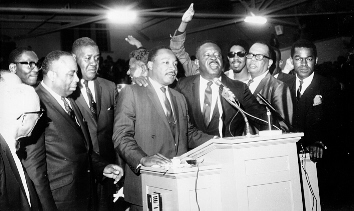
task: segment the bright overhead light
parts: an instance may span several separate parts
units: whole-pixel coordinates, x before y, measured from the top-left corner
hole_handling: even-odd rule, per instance
[[[115,23],[127,24],[135,22],[135,21],[137,17],[137,13],[134,11],[127,9],[113,9],[108,12],[107,15],[108,20],[109,20]]]
[[[265,24],[267,21],[268,20],[264,17],[260,16],[256,16],[252,13],[251,12],[251,16],[247,16],[244,20],[245,22],[252,23],[261,24]]]

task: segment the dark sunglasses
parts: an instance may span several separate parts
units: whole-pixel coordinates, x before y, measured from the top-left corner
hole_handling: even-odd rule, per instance
[[[31,62],[14,62],[17,64],[28,65],[29,68],[34,68],[36,65],[39,69],[40,67],[39,66],[39,62],[35,63],[37,62],[29,61]]]
[[[246,53],[247,52],[243,52],[239,51],[241,52],[228,52],[227,56],[230,58],[234,58],[236,54],[237,56],[238,57],[245,57]]]
[[[41,110],[39,111],[29,112],[25,112],[20,115],[17,119],[18,120],[23,116],[29,114],[38,114],[38,119],[42,116],[45,110],[41,108]]]

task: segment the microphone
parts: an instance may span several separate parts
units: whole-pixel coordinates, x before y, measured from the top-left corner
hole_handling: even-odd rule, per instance
[[[266,106],[268,110],[269,109],[280,121],[284,122],[285,125],[288,126],[291,131],[292,127],[290,124],[290,123],[285,122],[284,118],[280,115],[280,114],[270,103],[264,96],[259,93],[257,95]],[[269,119],[268,121],[270,121]]]
[[[238,103],[237,105],[238,101],[236,97],[232,91],[224,85],[222,83],[219,79],[215,78],[214,77],[213,82],[220,87],[222,97],[227,101],[233,106],[239,110],[244,119],[246,126],[246,136],[250,137],[251,136],[249,123],[244,111],[241,109],[239,104]]]

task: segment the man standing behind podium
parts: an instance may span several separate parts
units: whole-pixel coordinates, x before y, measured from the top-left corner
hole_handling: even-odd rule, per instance
[[[77,90],[73,93],[76,102],[83,116],[87,122],[94,151],[102,157],[106,161],[110,163],[116,163],[116,156],[112,140],[113,130],[114,113],[118,92],[114,83],[103,78],[97,77],[97,73],[99,66],[99,59],[100,53],[97,44],[91,39],[87,37],[77,39],[72,45],[72,52],[80,69],[81,77]],[[116,189],[112,179],[106,179],[97,183],[98,205],[98,211],[113,210],[114,205],[113,200],[113,194],[115,193]]]
[[[148,59],[148,87],[142,87],[135,85],[128,86],[123,89],[120,94],[117,106],[114,128],[114,144],[117,151],[127,163],[124,190],[125,200],[132,204],[130,211],[142,210],[142,200],[141,179],[139,175],[139,169],[142,164],[143,166],[164,165],[170,163],[169,159],[180,155],[212,138],[214,136],[206,135],[199,131],[189,123],[187,106],[186,101],[183,95],[168,87],[176,79],[177,71],[177,63],[176,58],[172,51],[166,47],[160,47],[150,51]],[[158,153],[168,158],[165,160],[159,157]]]
[[[93,177],[100,181],[104,176],[114,178],[116,183],[121,178],[123,171],[120,167],[102,160],[99,155],[92,151],[92,145],[86,123],[83,118],[75,102],[69,97],[75,89],[79,80],[77,76],[77,65],[74,58],[70,53],[61,51],[53,51],[47,55],[43,63],[42,67],[44,74],[43,80],[39,85],[36,90],[46,111],[35,129],[39,129],[31,136],[40,138],[34,140],[33,144],[27,146],[27,158],[24,163],[28,173],[34,184],[44,210],[59,210],[72,211],[91,210],[94,206],[93,195],[95,190],[93,188]]]

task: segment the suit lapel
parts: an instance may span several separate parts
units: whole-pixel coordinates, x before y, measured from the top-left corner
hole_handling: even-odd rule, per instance
[[[9,148],[9,147],[4,139],[0,133],[0,139],[1,149],[6,156],[3,157],[4,161],[8,163],[11,169],[13,174],[15,177],[17,183],[26,199],[28,199],[27,198],[22,181],[18,170],[12,154]],[[21,166],[22,168],[22,165]]]
[[[87,121],[91,121],[93,122],[95,126],[97,126],[97,122],[95,118],[93,116],[89,107],[89,106],[85,100],[83,96],[83,92],[82,94],[80,89],[79,92],[79,97],[77,97],[76,101],[79,106],[83,108],[85,111],[85,112],[89,114],[90,118],[91,119],[86,119]]]
[[[101,87],[99,82],[97,78],[94,80],[95,92],[95,99],[97,110],[97,119],[98,119],[101,109],[101,100],[100,100],[102,96],[101,97],[102,93],[102,87]]]
[[[80,128],[76,123],[76,122],[71,119],[71,118],[66,112],[52,95],[40,84],[37,88],[37,92],[43,102],[45,102],[46,106],[49,106],[53,108],[51,109],[58,111],[55,113],[57,113],[65,119],[70,126],[71,126],[80,133],[82,133],[81,129]],[[78,119],[78,120],[81,125],[80,121],[83,121]],[[76,115],[77,112],[74,111]]]
[[[175,131],[175,137],[176,149],[178,145],[179,135],[180,135],[179,132],[180,131],[179,126],[180,128],[179,123],[179,116],[178,107],[177,103],[176,96],[171,93],[173,92],[168,92],[170,93],[171,101],[172,101],[171,103],[174,115],[175,115],[176,124]]]
[[[204,121],[203,115],[201,111],[200,100],[200,91],[199,93],[200,85],[200,79],[199,74],[195,79],[191,86],[192,86],[191,88],[195,104],[192,109],[193,109],[193,117],[196,123],[196,125],[198,125],[202,127],[201,130],[205,132],[206,128]]]
[[[84,135],[85,139],[85,144],[88,150],[89,148],[89,144],[91,141],[91,140],[88,129],[87,124],[84,119],[78,107],[72,98],[68,98],[71,104],[72,108],[74,112],[78,122],[79,122],[80,126],[80,128],[78,129],[82,129],[79,131]],[[77,125],[75,122],[76,127]]]
[[[268,87],[269,86],[265,86],[268,82],[269,84],[270,76],[269,71],[266,75],[260,82],[253,94],[255,96],[262,91],[264,87]]]
[[[159,115],[163,121],[167,128],[171,128],[170,127],[167,120],[165,113],[159,99],[155,90],[153,86],[150,82],[148,82],[149,84],[146,88],[147,94],[151,101],[153,105],[156,109]],[[172,132],[171,135],[172,137]]]

